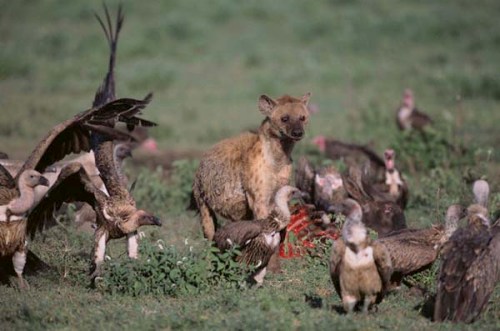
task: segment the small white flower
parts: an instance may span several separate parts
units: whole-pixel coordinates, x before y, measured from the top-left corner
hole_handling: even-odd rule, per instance
[[[178,261],[177,260],[176,265],[180,265],[184,263],[182,261]]]
[[[107,261],[111,260],[111,257],[109,255],[105,255],[105,260],[109,260]]]
[[[164,248],[164,241],[160,239],[159,238],[156,242],[157,245],[160,250],[163,250]]]
[[[188,238],[185,238],[184,243],[187,247],[188,244]]]
[[[193,246],[190,246],[189,249],[190,252],[194,251],[193,250]]]
[[[138,232],[138,237],[141,238],[141,239],[146,237],[145,233],[143,231],[139,231],[141,232]]]

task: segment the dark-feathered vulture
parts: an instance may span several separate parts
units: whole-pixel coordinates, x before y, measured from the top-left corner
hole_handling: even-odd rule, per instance
[[[308,195],[308,203],[314,204],[316,208],[326,212],[330,211],[331,207],[341,202],[348,197],[343,187],[342,176],[333,166],[322,167],[316,170],[310,162],[305,157],[301,157],[297,163],[295,171],[295,184],[300,190]]]
[[[363,213],[363,223],[377,232],[379,237],[383,237],[394,231],[401,230],[407,228],[405,216],[403,210],[392,200],[380,201],[373,198],[366,190],[363,180],[363,176],[360,169],[356,167],[350,167],[348,173],[342,174],[343,184],[345,189],[350,197],[358,202],[361,206]]]
[[[368,174],[371,177],[379,178],[383,173],[385,169],[384,160],[375,152],[370,148],[368,146],[345,142],[332,138],[327,138],[323,136],[318,136],[313,139],[313,143],[318,146],[319,150],[324,153],[325,156],[333,160],[343,159],[347,166],[359,166],[363,167],[364,172]]]
[[[333,245],[330,260],[330,275],[338,295],[341,297],[345,312],[351,313],[357,304],[362,303],[362,311],[366,313],[371,305],[381,300],[389,284],[392,268],[391,259],[389,253],[383,244],[377,241],[372,242],[362,221],[362,213],[361,206],[355,201],[351,199],[346,199],[341,206],[342,212],[347,216],[342,231],[342,238],[335,241]]]
[[[488,217],[488,210],[481,204],[473,204],[468,209],[468,225],[457,230],[443,247],[442,252],[442,260],[439,272],[434,315],[434,321],[441,321],[449,320],[455,322],[462,322],[469,323],[477,320],[485,309],[489,298],[500,278],[500,223],[498,222],[491,228]],[[484,181],[476,182],[474,184],[474,192],[477,202],[483,203],[477,198],[476,191],[478,185],[484,186]]]
[[[230,222],[215,232],[214,239],[215,244],[222,252],[237,244],[242,254],[236,260],[256,267],[256,271],[252,276],[257,284],[262,285],[269,261],[279,246],[281,239],[281,232],[285,229],[289,222],[291,217],[287,202],[294,197],[300,198],[300,192],[297,188],[290,186],[283,186],[275,195],[273,209],[268,217],[264,220],[244,221]]]
[[[407,184],[400,172],[395,165],[395,152],[391,149],[384,150],[385,173],[384,180],[379,183],[375,183],[365,175],[363,175],[363,184],[367,192],[377,201],[393,201],[403,209],[407,206],[409,192]]]
[[[410,130],[414,129],[419,131],[423,130],[425,126],[430,125],[432,122],[431,118],[426,114],[418,110],[415,106],[413,91],[410,89],[406,89],[404,92],[402,101],[400,106],[397,110],[396,115],[396,121],[397,125],[400,130]]]

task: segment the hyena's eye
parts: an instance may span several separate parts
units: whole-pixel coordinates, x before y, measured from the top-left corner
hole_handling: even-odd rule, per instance
[[[300,122],[301,121],[305,121],[306,119],[307,118],[303,115],[299,117]]]
[[[290,116],[286,115],[281,117],[281,121],[284,123],[288,122],[289,118],[289,117]]]

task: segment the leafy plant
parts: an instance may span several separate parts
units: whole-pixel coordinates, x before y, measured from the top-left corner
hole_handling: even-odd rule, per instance
[[[235,257],[240,254],[238,249],[234,248],[222,253],[215,247],[205,245],[199,250],[195,250],[193,246],[188,246],[186,241],[185,247],[179,249],[174,246],[167,246],[160,240],[153,244],[146,241],[141,243],[141,257],[137,260],[131,260],[125,257],[106,263],[104,277],[97,280],[98,287],[101,291],[113,294],[120,293],[135,296],[150,294],[157,294],[174,296],[203,293],[214,287],[241,289],[246,286],[245,279],[251,269],[234,261]]]

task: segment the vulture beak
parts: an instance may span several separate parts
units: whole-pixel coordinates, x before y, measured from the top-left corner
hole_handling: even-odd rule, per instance
[[[152,220],[152,224],[158,226],[162,226],[162,222],[158,217],[154,216],[153,216],[151,220]]]
[[[298,190],[294,190],[291,196],[291,199],[296,199],[301,203],[299,204],[304,205],[305,203],[304,199],[307,199],[309,196],[310,195],[306,192],[300,191],[302,190],[296,189]]]
[[[38,185],[41,185],[49,187],[50,186],[50,182],[49,181],[46,177],[40,176],[38,183]]]
[[[130,149],[126,149],[124,152],[124,158],[127,157],[131,158],[133,157],[132,153]]]

